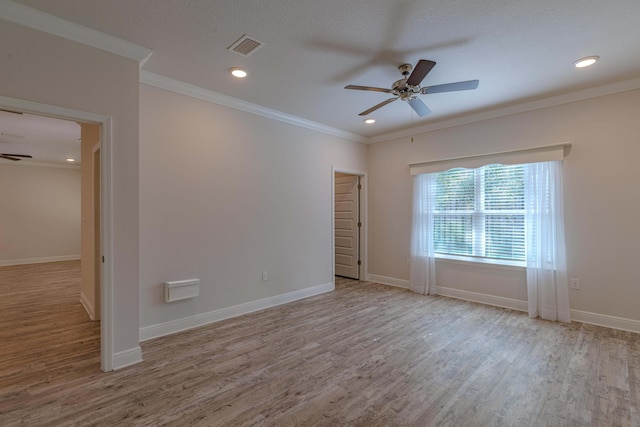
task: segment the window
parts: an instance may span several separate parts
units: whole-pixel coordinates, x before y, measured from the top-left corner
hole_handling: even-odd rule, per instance
[[[414,176],[412,228],[411,240],[410,289],[421,294],[437,294],[436,273],[436,258],[457,255],[473,258],[478,261],[483,257],[493,264],[519,265],[526,268],[529,316],[553,320],[570,321],[564,233],[562,179],[562,162],[568,144],[507,152],[410,164],[410,174]]]
[[[459,255],[519,261],[525,261],[525,187],[524,183],[525,169],[524,165],[489,165],[476,169],[455,169],[435,174],[435,202],[433,214],[433,227],[434,249],[436,254]]]

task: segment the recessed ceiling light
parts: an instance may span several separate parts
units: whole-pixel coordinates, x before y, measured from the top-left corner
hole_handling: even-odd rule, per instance
[[[589,56],[580,59],[574,62],[574,66],[577,68],[582,68],[587,67],[594,64],[599,58],[599,56]]]
[[[69,162],[75,162],[75,159],[73,158],[66,158],[66,161]]]
[[[372,118],[369,118],[364,120],[364,122],[367,124],[373,124],[377,121],[376,120]]]
[[[235,77],[239,78],[243,78],[247,76],[247,71],[239,67],[233,67],[229,69],[229,72]]]

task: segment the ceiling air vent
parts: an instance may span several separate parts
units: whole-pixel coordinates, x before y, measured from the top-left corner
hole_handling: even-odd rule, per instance
[[[226,49],[239,54],[246,57],[253,53],[263,46],[264,44],[252,38],[245,34],[230,46]]]

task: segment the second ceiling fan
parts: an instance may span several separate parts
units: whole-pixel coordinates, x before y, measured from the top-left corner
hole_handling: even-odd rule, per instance
[[[366,86],[348,85],[344,88],[348,89],[381,92],[393,94],[395,96],[386,100],[366,110],[358,115],[365,116],[382,107],[398,99],[408,102],[418,116],[423,117],[431,113],[431,111],[417,95],[477,89],[480,80],[473,80],[421,87],[421,82],[436,64],[436,62],[422,59],[418,61],[415,67],[410,64],[402,64],[398,68],[404,77],[393,83],[390,89]]]

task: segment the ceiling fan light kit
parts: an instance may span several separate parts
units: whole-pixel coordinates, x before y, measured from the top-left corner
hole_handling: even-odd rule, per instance
[[[479,80],[474,80],[443,84],[439,85],[421,87],[420,85],[423,80],[436,64],[436,62],[428,60],[420,59],[414,68],[411,64],[402,64],[397,68],[403,76],[403,78],[394,82],[390,89],[375,87],[351,85],[345,86],[345,89],[359,90],[389,93],[395,96],[384,101],[359,114],[361,116],[365,116],[378,109],[398,99],[405,101],[411,106],[418,116],[423,117],[431,113],[431,111],[418,96],[419,95],[476,89],[479,84]]]

